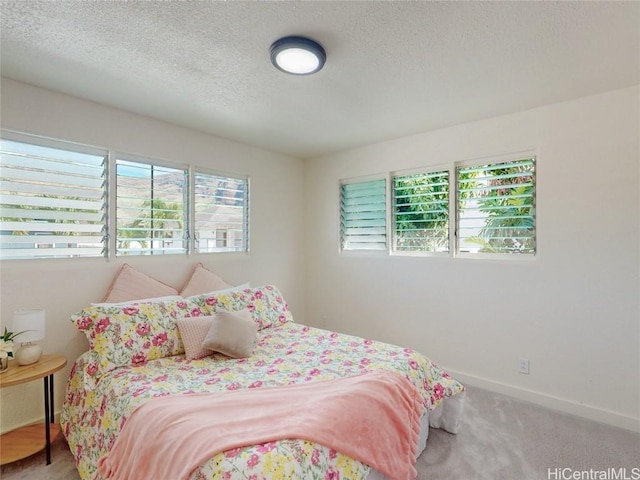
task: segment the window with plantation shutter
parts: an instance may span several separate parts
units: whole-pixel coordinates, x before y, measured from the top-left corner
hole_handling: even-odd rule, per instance
[[[117,226],[116,255],[150,255],[180,253],[186,253],[188,244],[187,233],[187,191],[188,173],[186,169],[173,168],[117,158],[116,163],[116,220]]]
[[[535,158],[526,158],[521,160],[457,168],[457,252],[466,253],[536,254],[535,217]]]
[[[341,184],[341,249],[346,250],[387,250],[386,235],[386,183],[385,179],[373,180]]]
[[[449,252],[449,170],[443,170],[406,175],[393,176],[393,250],[397,252]]]
[[[106,211],[107,207],[105,183],[107,151],[79,145],[25,136],[15,136],[4,133],[0,145],[0,259],[98,257],[106,255]]]
[[[199,172],[195,172],[194,183],[194,199],[195,217],[194,221],[195,241],[195,251],[200,253],[217,252],[244,252],[248,251],[249,240],[248,179]]]

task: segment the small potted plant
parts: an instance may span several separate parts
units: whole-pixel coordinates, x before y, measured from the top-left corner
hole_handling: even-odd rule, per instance
[[[10,357],[13,357],[14,338],[25,332],[20,332],[16,333],[8,331],[7,327],[5,326],[4,332],[0,338],[0,373],[6,371],[8,368],[8,361]]]

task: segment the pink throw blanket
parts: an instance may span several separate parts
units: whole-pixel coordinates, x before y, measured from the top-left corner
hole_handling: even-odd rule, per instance
[[[138,407],[129,417],[109,454],[100,459],[98,466],[101,476],[114,480],[137,479],[187,479],[196,468],[221,451],[284,439],[303,439],[326,446],[371,466],[394,480],[407,480],[416,478],[415,464],[423,403],[416,387],[402,375],[388,371],[373,371],[357,376],[304,384],[226,392],[167,396],[153,399]]]

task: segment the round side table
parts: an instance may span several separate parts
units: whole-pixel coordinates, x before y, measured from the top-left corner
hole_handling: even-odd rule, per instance
[[[51,441],[55,439],[59,433],[60,429],[54,422],[54,389],[53,374],[66,366],[67,360],[64,356],[56,354],[48,354],[42,356],[38,362],[30,365],[20,366],[14,361],[9,363],[9,369],[0,374],[0,388],[15,386],[42,378],[44,379],[44,398],[45,420],[44,424],[32,425],[13,430],[0,436],[0,465],[13,462],[27,457],[45,448],[47,465],[51,464]]]

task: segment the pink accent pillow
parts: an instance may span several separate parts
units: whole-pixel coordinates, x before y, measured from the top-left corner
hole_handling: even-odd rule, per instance
[[[199,263],[194,270],[189,280],[180,293],[183,297],[187,297],[205,293],[213,292],[219,290],[227,289],[233,287],[217,275],[204,267],[202,263]]]
[[[213,321],[214,316],[202,316],[198,317],[186,317],[178,319],[176,321],[185,351],[185,357],[188,361],[202,358],[211,355],[216,352],[203,348],[202,344],[210,329]]]
[[[178,295],[178,291],[175,289],[136,270],[125,262],[121,267],[107,292],[103,302],[106,303],[117,303],[135,300]]]

